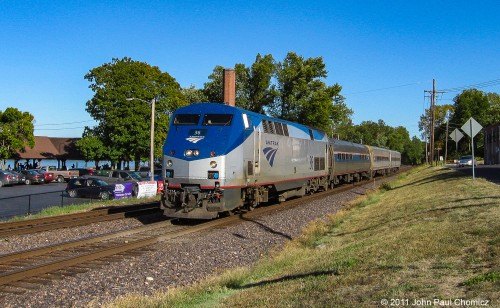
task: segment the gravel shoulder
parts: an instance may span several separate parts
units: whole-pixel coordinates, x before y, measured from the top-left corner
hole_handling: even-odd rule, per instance
[[[127,257],[106,267],[100,267],[78,275],[51,282],[19,295],[8,295],[2,299],[3,307],[79,307],[98,306],[130,293],[149,295],[166,288],[187,285],[231,268],[250,265],[300,234],[302,229],[314,220],[324,218],[327,214],[336,212],[348,202],[358,197],[374,187],[374,183],[370,182],[346,192],[308,203],[255,220],[250,220],[221,229],[212,230],[202,234],[196,234],[172,241],[160,243],[140,255]],[[55,243],[122,230],[142,225],[137,219],[125,219],[60,230],[32,235],[19,236],[3,239],[0,248],[3,253],[45,246],[49,243]]]

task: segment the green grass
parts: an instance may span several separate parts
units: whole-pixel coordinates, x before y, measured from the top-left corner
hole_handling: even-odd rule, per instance
[[[172,289],[150,297],[130,296],[109,305],[121,307],[290,307],[302,306],[311,307],[379,307],[382,299],[449,299],[489,299],[491,307],[500,306],[500,190],[498,186],[480,179],[473,180],[449,169],[437,167],[419,167],[399,177],[394,181],[348,205],[341,212],[329,216],[327,221],[317,221],[309,225],[300,237],[287,243],[282,250],[260,260],[255,266],[235,269],[189,287]]]

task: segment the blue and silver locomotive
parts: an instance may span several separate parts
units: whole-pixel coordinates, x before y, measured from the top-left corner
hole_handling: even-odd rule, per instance
[[[325,132],[295,123],[274,118],[219,103],[198,103],[177,109],[172,117],[167,138],[163,148],[163,170],[165,177],[165,189],[162,195],[161,206],[167,216],[184,218],[207,219],[214,218],[221,214],[241,210],[251,210],[262,202],[266,202],[273,198],[282,201],[293,196],[301,196],[314,191],[327,189],[338,183],[355,181],[365,178],[369,178],[376,173],[393,171],[400,167],[388,161],[386,170],[377,164],[377,170],[373,170],[373,148],[349,142],[330,139]],[[379,149],[390,157],[392,151]]]

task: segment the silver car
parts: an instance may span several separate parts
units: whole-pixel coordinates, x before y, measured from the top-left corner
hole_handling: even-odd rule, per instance
[[[4,186],[8,186],[16,184],[20,183],[19,182],[19,176],[8,171],[2,170],[0,170],[0,187]]]
[[[466,166],[472,166],[472,163],[473,159],[472,155],[464,155],[466,156],[462,156],[458,161],[458,165],[459,167]],[[477,162],[474,158],[474,166],[477,166]]]

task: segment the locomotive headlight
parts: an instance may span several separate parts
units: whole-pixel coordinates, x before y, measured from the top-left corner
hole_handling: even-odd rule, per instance
[[[217,166],[217,165],[216,161],[211,161],[210,164],[211,169],[212,168],[216,168]]]
[[[185,156],[190,157],[193,155],[193,151],[191,149],[187,149],[186,151],[185,149]]]
[[[197,149],[193,150],[193,154],[194,156],[198,156],[199,155],[199,151],[200,150]]]
[[[168,160],[167,162],[167,166],[170,167],[174,164],[173,163],[172,160]]]

